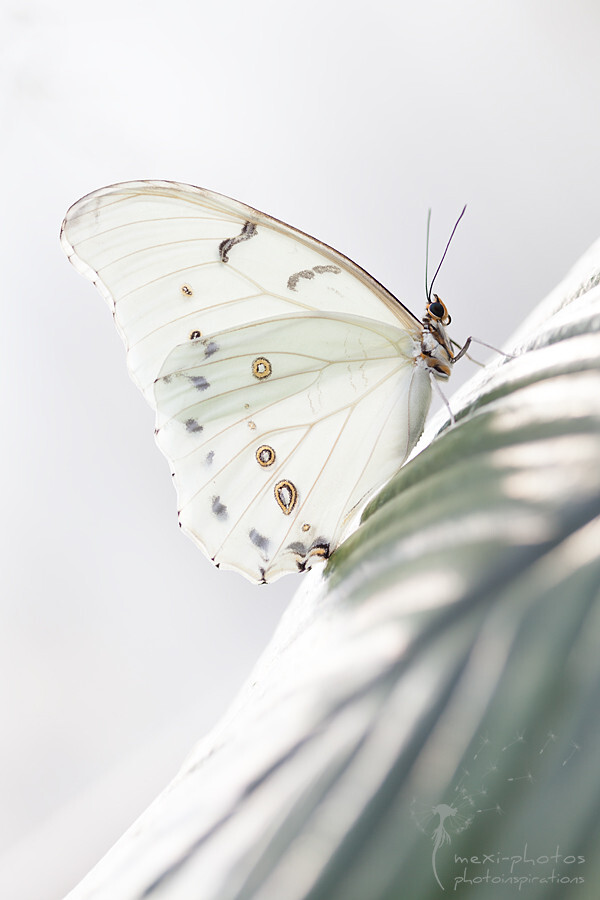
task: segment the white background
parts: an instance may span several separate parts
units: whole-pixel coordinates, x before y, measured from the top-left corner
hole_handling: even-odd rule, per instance
[[[0,896],[9,900],[55,900],[75,884],[171,777],[194,742],[217,720],[255,661],[298,582],[291,576],[270,587],[254,587],[235,575],[217,572],[179,532],[168,466],[152,442],[153,416],[126,374],[123,350],[101,296],[69,266],[57,243],[61,219],[71,202],[104,184],[142,178],[181,180],[217,190],[271,213],[339,248],[370,271],[418,313],[422,310],[426,207],[433,205],[432,257],[438,257],[462,204],[470,204],[436,287],[451,308],[455,338],[472,333],[497,346],[600,233],[598,212],[600,39],[598,0],[482,0],[367,2],[232,0],[226,2],[127,0],[28,2],[5,0],[0,15],[0,158],[2,162],[1,236],[2,500],[0,631]],[[468,376],[468,361],[454,380]]]

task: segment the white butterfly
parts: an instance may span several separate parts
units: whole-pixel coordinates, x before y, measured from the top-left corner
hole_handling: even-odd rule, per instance
[[[455,357],[444,327],[450,320],[443,302],[429,290],[427,310],[422,322],[359,266],[325,244],[265,214],[226,197],[184,184],[143,180],[107,187],[88,195],[69,209],[62,226],[61,243],[73,265],[99,287],[111,306],[118,330],[126,343],[129,372],[157,413],[156,439],[170,463],[177,488],[180,524],[216,565],[236,570],[255,582],[272,581],[286,573],[310,568],[315,559],[328,557],[337,546],[355,510],[400,468],[421,435],[431,398],[431,376],[448,379]]]

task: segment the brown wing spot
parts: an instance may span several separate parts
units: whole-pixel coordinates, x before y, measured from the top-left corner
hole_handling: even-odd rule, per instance
[[[310,529],[310,524],[306,523],[302,525],[302,531],[305,532],[309,531]]]
[[[309,280],[314,278],[316,274],[323,274],[327,273],[338,274],[343,270],[339,267],[334,265],[318,265],[310,269],[302,270],[292,275],[288,278],[287,286],[289,290],[297,291],[296,290],[300,278]]]
[[[220,258],[223,263],[227,263],[229,259],[228,255],[233,246],[241,242],[249,239],[256,235],[257,231],[256,225],[248,221],[245,222],[239,235],[222,241],[219,245],[219,250]]]
[[[327,559],[329,558],[330,552],[329,544],[325,543],[320,543],[322,544],[317,544],[311,547],[308,556],[309,558],[314,556]]]
[[[330,555],[330,544],[324,537],[318,537],[308,548],[300,542],[295,542],[289,545],[287,549],[291,550],[295,554],[298,570],[302,572],[311,568],[311,560],[320,559],[327,559]]]
[[[315,273],[309,269],[307,270],[302,270],[290,276],[288,279],[287,285],[288,289],[295,291],[300,278],[310,279],[314,278]]]
[[[205,377],[201,375],[195,376],[187,376],[189,382],[193,385],[195,389],[199,391],[203,391],[209,388],[210,384]]]
[[[314,272],[318,274],[323,274],[327,273],[338,274],[342,272],[341,268],[335,265],[318,265],[313,267]]]
[[[273,448],[267,445],[261,445],[256,451],[256,458],[259,464],[263,467],[267,467],[273,464],[276,458],[276,454]]]
[[[216,496],[212,498],[211,505],[212,511],[214,515],[218,518],[223,520],[228,518],[228,514],[227,507],[220,501],[220,496]]]
[[[264,357],[257,357],[252,364],[252,374],[259,380],[269,377],[272,372],[272,366],[268,359]]]
[[[254,421],[253,420],[249,420],[248,422],[248,426],[250,430],[256,430],[256,425]]]
[[[201,331],[197,329],[195,329],[190,332],[189,337],[190,340],[195,340],[199,339],[202,335]]]
[[[190,285],[186,283],[184,283],[181,287],[180,289],[182,294],[188,297],[190,297],[193,295],[193,291]]]
[[[259,533],[256,529],[252,528],[249,533],[250,539],[255,546],[262,550],[264,554],[268,554],[269,548],[269,539],[265,536]]]
[[[291,550],[297,555],[302,557],[306,556],[307,552],[307,546],[300,542],[294,542],[288,545],[287,549]]]
[[[289,515],[296,505],[298,497],[298,493],[296,488],[293,483],[288,480],[282,480],[275,485],[274,490],[275,497],[277,502],[284,514]]]

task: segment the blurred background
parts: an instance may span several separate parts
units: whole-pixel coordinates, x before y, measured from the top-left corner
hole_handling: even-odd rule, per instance
[[[348,3],[308,0],[299,3],[124,0],[39,2],[4,0],[0,13],[0,153],[4,182],[1,206],[2,503],[0,632],[0,896],[12,900],[57,900],[77,882],[172,777],[194,742],[216,722],[250,671],[299,582],[294,576],[263,588],[214,569],[179,531],[169,469],[153,442],[153,415],[126,374],[124,351],[101,296],[68,263],[57,242],[63,213],[78,197],[108,183],[147,178],[187,181],[233,196],[309,232],[355,259],[420,315],[424,306],[424,248],[427,207],[433,206],[432,260],[435,265],[463,203],[469,206],[436,286],[452,312],[454,338],[473,334],[498,346],[600,233],[598,193],[600,57],[598,51],[600,8],[595,0],[475,0]],[[457,386],[473,367],[465,361],[452,378]]]

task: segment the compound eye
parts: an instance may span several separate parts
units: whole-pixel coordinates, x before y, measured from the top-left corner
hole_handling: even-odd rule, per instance
[[[443,303],[437,299],[428,304],[428,311],[430,315],[437,319],[442,320],[447,316],[447,312],[445,307]]]
[[[449,325],[451,321],[451,318],[448,313],[445,305],[437,294],[433,294],[434,300],[428,304],[428,313],[441,322],[445,326]]]

